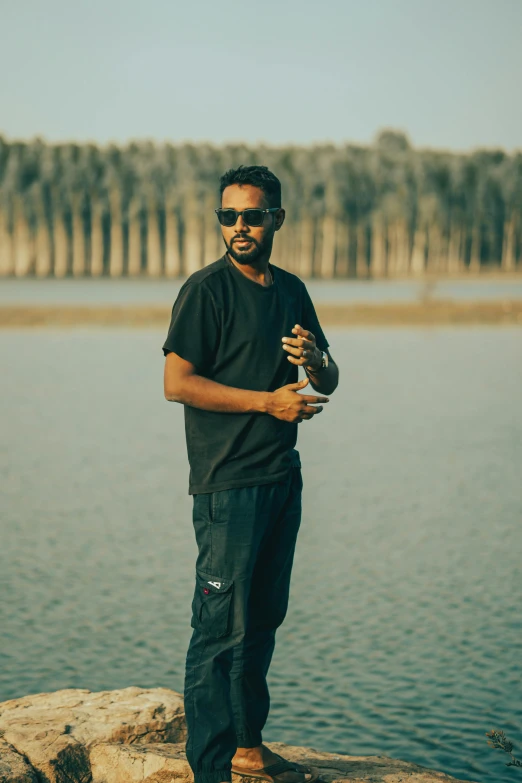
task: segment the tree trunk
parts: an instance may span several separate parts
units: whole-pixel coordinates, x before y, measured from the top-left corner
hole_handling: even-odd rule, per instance
[[[128,252],[128,276],[139,276],[141,272],[142,252],[141,221],[141,204],[138,199],[133,199],[129,205]]]
[[[273,265],[286,269],[285,263],[286,241],[286,234],[283,234],[281,230],[280,232],[275,233],[270,260]]]
[[[275,234],[274,239],[275,259],[274,263],[285,270],[289,271],[289,261],[291,264],[290,255],[291,251],[290,242],[289,226],[285,225],[283,229]]]
[[[481,264],[480,252],[481,250],[481,229],[480,224],[478,221],[473,225],[470,257],[469,272],[476,273],[480,272]]]
[[[336,220],[327,214],[322,221],[322,228],[320,264],[320,277],[323,279],[330,279],[334,277],[335,273],[336,239]]]
[[[85,251],[85,231],[83,215],[83,197],[75,195],[72,202],[73,215],[72,220],[72,272],[74,276],[80,277],[85,275],[86,260]]]
[[[34,259],[34,247],[28,222],[25,212],[24,204],[22,200],[15,201],[14,230],[14,272],[17,277],[23,277],[27,276],[31,269]]]
[[[344,279],[350,277],[351,267],[350,227],[348,217],[344,216],[342,220],[337,221],[336,228],[336,248],[335,271],[335,278]]]
[[[54,227],[53,231],[54,245],[54,276],[59,278],[66,277],[68,270],[69,243],[64,218],[61,209],[54,200]]]
[[[345,229],[345,240],[347,249],[348,261],[347,277],[350,279],[357,279],[357,244],[356,227],[351,220],[346,222]]]
[[[435,273],[440,272],[441,266],[442,238],[440,227],[433,221],[429,227],[428,240],[428,252],[426,269],[429,272]]]
[[[178,277],[181,272],[181,266],[180,247],[178,223],[178,218],[173,205],[168,200],[166,204],[165,249],[165,272],[167,277]]]
[[[512,217],[504,222],[504,232],[501,265],[502,271],[509,272],[513,271],[516,265],[515,250],[515,220],[513,215]]]
[[[410,249],[410,234],[407,220],[402,220],[400,224],[399,243],[400,263],[399,267],[401,275],[405,276],[409,276]]]
[[[8,215],[5,210],[0,210],[0,276],[10,276],[13,272],[12,241],[12,236],[9,227]]]
[[[184,206],[184,223],[183,246],[183,270],[185,275],[189,276],[198,270],[202,267],[202,226],[198,211],[198,204],[193,195],[189,195],[186,200]]]
[[[438,269],[440,274],[446,276],[448,273],[449,245],[449,233],[444,231],[440,228],[440,249]]]
[[[313,220],[313,257],[311,274],[312,278],[316,278],[320,277],[321,273],[322,249],[323,238],[322,225],[322,221],[319,217]]]
[[[35,273],[37,277],[46,277],[51,274],[52,264],[52,250],[50,233],[46,214],[44,198],[41,192],[37,202],[36,215],[37,220],[35,244]]]
[[[357,241],[356,256],[356,275],[357,279],[368,279],[368,261],[367,252],[368,248],[367,241],[367,229],[366,222],[362,220],[358,222],[356,232]]]
[[[388,262],[386,266],[388,275],[390,277],[397,277],[400,265],[399,256],[399,225],[397,220],[396,220],[388,224]]]
[[[162,275],[162,259],[157,206],[155,199],[151,198],[148,203],[147,218],[147,263],[146,268],[149,276],[158,277]]]
[[[390,225],[389,234],[389,247],[388,270],[389,276],[399,277],[406,276],[408,272],[409,250],[409,241],[407,225],[405,219],[399,219]]]
[[[104,269],[104,248],[102,218],[102,206],[99,200],[94,197],[91,200],[91,226],[90,249],[90,272],[91,276],[95,277],[103,275]]]
[[[124,260],[123,234],[121,200],[121,194],[117,189],[113,189],[110,194],[110,238],[109,261],[109,275],[112,277],[121,277],[123,273]]]
[[[205,226],[204,245],[204,264],[205,266],[215,261],[220,257],[221,235],[221,230],[218,234],[218,228],[219,224],[214,210],[214,199],[212,195],[205,199],[205,218],[204,222]]]
[[[273,263],[288,271],[293,271],[296,265],[295,258],[295,233],[294,226],[289,222],[285,222],[281,230],[275,233],[273,249]]]
[[[397,221],[388,222],[387,231],[387,262],[386,267],[388,276],[393,277],[397,276],[398,262],[398,248],[397,225]]]
[[[448,250],[447,268],[448,274],[453,275],[460,274],[463,270],[464,266],[462,256],[462,227],[455,222],[451,222],[450,227]]]
[[[372,230],[371,277],[383,277],[386,273],[386,228],[382,217],[378,214],[374,214],[372,222]]]
[[[288,254],[287,267],[293,274],[299,274],[298,268],[299,266],[299,246],[300,248],[299,227],[293,220],[287,227],[286,225]],[[280,230],[284,231],[285,227]]]
[[[426,232],[424,226],[418,226],[415,231],[412,251],[410,265],[411,274],[415,276],[422,276],[425,272],[425,261],[426,239]]]
[[[288,270],[294,274],[299,275],[300,245],[300,226],[294,222],[287,227],[285,223],[285,228],[290,231],[289,248],[289,255]]]
[[[313,220],[307,216],[302,219],[299,225],[300,242],[299,253],[297,261],[297,274],[303,279],[309,279],[312,275],[314,246],[313,225]]]

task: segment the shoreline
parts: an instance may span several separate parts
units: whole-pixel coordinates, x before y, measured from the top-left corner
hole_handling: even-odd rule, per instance
[[[373,326],[468,325],[522,325],[522,300],[462,301],[428,299],[412,303],[359,304],[325,303],[316,302],[316,310],[321,324],[325,326]],[[0,328],[16,328],[21,327],[40,328],[48,326],[57,327],[111,326],[139,328],[153,327],[168,328],[172,306],[156,305],[23,305],[0,305]]]

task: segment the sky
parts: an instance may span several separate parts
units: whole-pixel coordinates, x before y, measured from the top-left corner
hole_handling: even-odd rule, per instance
[[[480,147],[522,148],[522,0],[147,0],[0,0],[0,133],[9,139],[41,137],[50,141],[65,140],[124,143],[132,139],[283,144],[342,143],[370,143],[380,129],[387,127],[405,131],[415,146],[468,150]]]

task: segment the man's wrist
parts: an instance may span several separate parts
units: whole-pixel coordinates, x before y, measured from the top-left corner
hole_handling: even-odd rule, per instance
[[[321,370],[323,365],[323,358],[322,353],[317,347],[315,350],[315,357],[314,355],[315,362],[312,362],[312,364],[305,365],[305,371],[312,373],[310,374],[315,374]]]
[[[273,393],[271,392],[256,392],[256,403],[257,403],[255,412],[262,413],[270,413],[271,408],[271,404]]]

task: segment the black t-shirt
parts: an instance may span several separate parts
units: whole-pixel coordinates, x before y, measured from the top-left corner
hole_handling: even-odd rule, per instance
[[[314,307],[304,284],[298,277],[269,263],[273,284],[266,287],[246,277],[225,255],[221,259],[192,274],[182,286],[174,304],[168,335],[163,346],[164,355],[173,352],[194,365],[199,374],[227,386],[258,391],[272,391],[298,380],[298,367],[289,362],[281,341],[283,336],[293,337],[292,329],[297,323],[315,335],[318,348],[324,352],[329,345],[317,319]],[[283,479],[292,465],[298,424],[284,422],[268,414],[211,412],[184,405],[188,457],[190,466],[189,494],[205,493],[236,487],[259,485]]]

